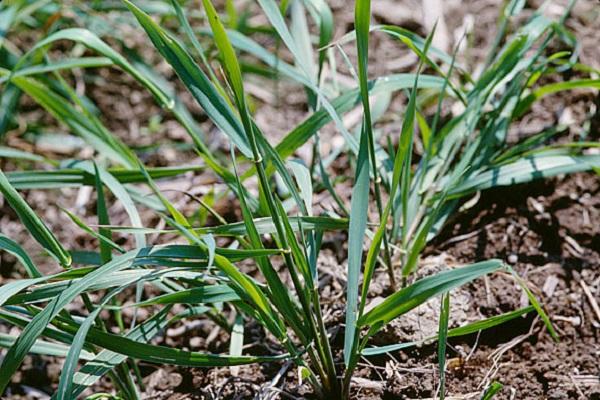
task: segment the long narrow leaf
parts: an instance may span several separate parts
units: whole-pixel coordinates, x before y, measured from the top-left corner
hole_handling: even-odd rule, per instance
[[[418,306],[433,297],[454,288],[462,285],[484,275],[496,271],[505,265],[499,260],[489,260],[448,271],[442,272],[430,277],[424,278],[386,298],[382,303],[376,306],[363,316],[358,322],[358,326],[372,326],[378,323],[386,323]]]
[[[0,169],[0,191],[8,203],[18,216],[29,232],[62,266],[67,267],[71,265],[71,258],[69,254],[44,223],[12,186],[2,171]]]

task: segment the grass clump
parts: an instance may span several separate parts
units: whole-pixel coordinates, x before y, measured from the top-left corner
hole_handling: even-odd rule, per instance
[[[158,54],[168,63],[217,130],[231,143],[231,155],[213,153],[201,128],[171,86],[120,41],[127,57],[100,37],[110,28],[83,29],[66,20],[47,28],[42,38],[22,55],[15,51],[10,32],[26,22],[43,29],[42,19],[60,5],[43,1],[13,1],[1,7],[0,24],[9,35],[0,37],[1,135],[10,130],[19,114],[19,98],[25,94],[96,151],[88,160],[51,160],[3,146],[1,156],[24,163],[44,163],[44,169],[0,172],[0,191],[34,239],[65,268],[63,272],[44,276],[17,242],[0,235],[0,248],[16,255],[29,275],[0,287],[0,319],[23,329],[19,337],[6,337],[0,343],[8,348],[0,370],[0,392],[4,391],[26,355],[32,352],[66,357],[55,398],[74,398],[107,374],[123,398],[139,398],[140,377],[136,361],[194,367],[217,367],[292,360],[320,398],[349,398],[353,373],[360,357],[378,355],[415,344],[407,343],[371,348],[370,339],[390,322],[434,297],[443,296],[439,331],[440,387],[443,395],[446,338],[483,330],[536,310],[553,336],[557,336],[546,314],[525,283],[514,275],[530,298],[531,306],[454,329],[448,329],[451,290],[485,275],[509,268],[500,260],[489,260],[415,279],[419,258],[427,244],[469,196],[481,190],[600,167],[600,157],[587,151],[598,144],[586,141],[547,145],[560,129],[549,129],[516,144],[508,140],[509,127],[545,95],[575,88],[600,86],[595,77],[543,85],[543,77],[578,66],[573,52],[550,53],[549,44],[560,39],[573,46],[561,20],[553,21],[537,12],[511,35],[506,35],[508,20],[520,11],[521,1],[512,1],[507,6],[484,72],[476,76],[431,44],[435,30],[426,39],[399,27],[371,25],[370,0],[355,1],[355,30],[332,44],[333,16],[325,2],[314,0],[277,3],[273,0],[256,1],[271,25],[253,28],[230,6],[226,25],[211,0],[201,0],[208,25],[202,30],[192,28],[179,1],[155,2],[155,9],[142,2],[123,0],[111,10],[141,27]],[[184,128],[202,161],[202,166],[148,168],[140,161],[140,152],[127,145],[105,126],[92,101],[75,90],[67,77],[69,71],[109,66],[120,69],[152,94],[154,100]],[[16,189],[57,189],[90,185],[96,193],[97,228],[65,209],[79,227],[99,241],[98,251],[87,259],[69,243],[61,243]],[[244,74],[256,73],[293,82],[305,90],[309,116],[272,146],[255,120],[244,84]],[[201,169],[210,171],[225,185],[221,197],[231,193],[239,203],[242,221],[228,223],[201,198],[201,208],[219,222],[216,226],[198,225],[167,199],[154,181]],[[348,230],[348,268],[343,349],[336,349],[323,315],[317,260],[325,231]],[[150,344],[150,340],[176,321],[205,316],[232,335],[229,355],[194,352]],[[398,39],[420,57],[417,73],[368,78],[369,35],[378,32]],[[401,89],[409,92],[399,137],[377,138],[371,97],[386,96]],[[248,318],[256,321],[279,344],[279,354],[243,355],[243,325]],[[355,43],[357,48],[356,87],[341,88],[335,77],[335,51],[340,43]],[[326,168],[341,153],[354,162],[351,204],[336,192],[336,182]],[[377,267],[386,269],[394,292],[377,306],[367,308],[371,280]],[[331,121],[346,142],[333,158],[320,155],[320,130]],[[339,206],[337,215],[313,215],[313,191],[327,191]],[[267,50],[252,38],[253,29],[268,34],[289,51],[293,64]],[[132,226],[111,226],[106,190],[124,206]],[[123,318],[124,307],[151,307],[155,314],[126,328]],[[76,57],[55,59],[49,49],[68,40],[83,49]],[[350,133],[341,118],[356,106],[363,107],[360,131]],[[146,242],[148,233],[176,233],[185,244],[160,245]],[[139,209],[151,209],[170,229],[158,230],[145,227]],[[107,8],[94,2],[78,9],[84,20],[101,18]],[[314,145],[312,165],[289,159],[302,145]],[[136,242],[128,249],[112,240],[115,232],[132,234]],[[69,313],[66,307],[80,298],[88,312],[83,318]],[[137,287],[134,304],[122,305],[125,290]],[[239,267],[241,262],[256,264],[260,278]],[[460,111],[446,115],[444,104],[461,104]],[[143,288],[151,286],[161,294],[146,299]],[[419,159],[414,158],[416,140],[424,147]],[[307,14],[318,29],[316,36],[308,29]],[[251,177],[258,181],[258,196],[252,194]],[[157,15],[168,24],[157,23],[150,14]],[[108,321],[116,321],[116,332]]]

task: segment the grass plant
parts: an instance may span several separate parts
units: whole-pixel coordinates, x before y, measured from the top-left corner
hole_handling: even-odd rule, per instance
[[[570,89],[600,88],[597,72],[578,64],[576,42],[564,26],[569,10],[556,22],[535,11],[524,25],[508,29],[525,2],[512,0],[504,8],[499,31],[482,73],[476,74],[431,44],[435,29],[426,39],[400,27],[371,24],[371,0],[355,1],[355,30],[334,41],[334,17],[325,0],[255,1],[270,25],[255,26],[229,2],[225,13],[219,13],[212,1],[129,1],[77,3],[69,14],[60,3],[46,0],[13,0],[0,5],[0,138],[5,139],[21,117],[20,100],[25,95],[95,151],[90,159],[53,159],[8,147],[0,147],[0,156],[21,167],[0,173],[0,192],[32,237],[65,270],[50,275],[41,273],[26,251],[7,235],[0,235],[0,249],[16,256],[26,276],[0,286],[0,320],[21,329],[20,336],[0,335],[0,346],[7,348],[0,367],[0,393],[4,392],[28,353],[65,357],[55,399],[73,399],[107,374],[121,398],[139,399],[141,382],[136,362],[199,367],[230,367],[259,362],[292,361],[319,398],[350,398],[353,375],[360,359],[416,345],[411,342],[372,347],[369,340],[387,324],[433,298],[441,296],[439,332],[440,394],[444,397],[446,339],[487,329],[534,311],[538,313],[552,336],[557,337],[548,316],[525,282],[513,274],[528,296],[531,306],[449,330],[450,290],[489,274],[513,271],[500,260],[488,260],[416,278],[422,251],[466,200],[482,190],[600,168],[600,156],[589,149],[599,147],[582,132],[580,141],[557,144],[550,141],[563,130],[556,126],[516,143],[509,140],[509,128],[545,96]],[[72,74],[93,74],[95,68],[115,68],[134,79],[189,136],[200,161],[194,165],[153,168],[144,165],[139,152],[110,131],[92,100],[73,88]],[[61,243],[20,191],[63,189],[90,186],[95,191],[97,222],[91,225],[71,210],[64,210],[76,225],[98,241],[97,251],[86,256],[72,243]],[[276,144],[271,143],[254,117],[253,102],[243,83],[250,74],[294,84],[305,91],[308,115]],[[343,349],[336,348],[323,311],[317,262],[324,234],[333,231],[348,231],[348,260]],[[159,181],[195,171],[209,171],[222,183],[220,196],[235,197],[243,219],[229,223],[212,209],[210,198],[200,199],[200,210],[210,213],[216,225],[197,224],[192,215],[184,215],[161,191]],[[203,129],[183,103],[173,83],[166,80],[113,30],[115,13],[124,24],[143,30],[149,46],[169,65],[217,131],[231,145],[231,152],[214,152]],[[152,340],[175,322],[208,317],[232,337],[229,354],[209,354],[152,344]],[[419,56],[417,72],[369,77],[370,35],[388,35]],[[382,137],[377,127],[381,104],[388,113],[390,97],[403,90],[408,98],[396,136]],[[268,355],[244,354],[244,321],[258,322],[279,351]],[[343,154],[351,160],[352,195],[349,203],[338,191],[336,177],[329,175],[328,166]],[[347,87],[337,79],[336,58],[348,59],[343,46],[356,46],[356,85]],[[376,306],[369,307],[370,284],[378,267],[387,272],[393,292]],[[314,215],[313,192],[327,191],[337,203],[336,213]],[[323,128],[329,124],[345,139],[343,147],[321,155]],[[108,204],[118,200],[129,216],[130,226],[112,225]],[[122,320],[125,309],[152,309],[151,316],[126,327]],[[17,35],[27,29],[35,29],[40,39],[28,49],[21,49]],[[342,118],[357,107],[363,112],[359,130],[348,129]],[[164,229],[149,228],[139,213],[149,209],[168,226]],[[547,84],[545,78],[569,70],[583,71],[573,80]],[[292,158],[301,146],[314,146],[312,166]],[[148,234],[178,234],[178,244],[148,243]],[[280,51],[274,53],[254,39],[256,31],[275,40]],[[84,317],[69,313],[67,306],[80,300],[87,308]],[[135,237],[126,247],[113,241],[115,232]],[[53,51],[59,44],[72,43],[71,51]],[[489,399],[499,389],[496,383],[485,390]],[[250,263],[258,268],[257,275],[240,266]],[[569,51],[551,51],[556,41]],[[144,289],[150,287],[161,294],[148,297]],[[124,302],[133,289],[135,300]]]

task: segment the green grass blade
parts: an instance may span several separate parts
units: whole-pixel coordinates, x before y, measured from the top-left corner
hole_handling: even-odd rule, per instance
[[[0,319],[5,322],[20,328],[23,328],[31,322],[31,317],[32,313],[31,309],[27,309],[20,307],[11,307],[11,311],[6,311],[6,309],[0,309]],[[43,329],[41,336],[43,336],[61,343],[69,345],[73,339],[73,335],[61,331],[54,327],[50,326]]]
[[[481,396],[481,400],[489,400],[493,399],[498,392],[504,387],[501,383],[493,381],[485,391],[482,397]]]
[[[81,57],[79,58],[69,58],[47,63],[47,64],[36,65],[20,69],[13,73],[13,77],[36,75],[44,74],[64,70],[71,70],[75,68],[94,68],[105,67],[114,65],[114,62],[110,59],[106,57]],[[0,78],[0,84],[4,83],[9,79],[10,75],[6,75]]]
[[[297,46],[295,41],[285,22],[281,11],[274,0],[258,0],[259,5],[260,5],[272,26],[274,27],[279,36],[288,48],[294,57],[297,63],[306,76],[310,78],[309,70],[305,63],[309,62],[309,60],[304,59],[303,54]]]
[[[326,110],[321,109],[315,112],[285,136],[282,140],[275,148],[283,159],[293,154],[296,150],[310,139],[321,128],[331,121],[331,117]],[[415,74],[398,74],[371,80],[367,85],[370,96],[375,96],[382,93],[387,93],[413,87],[415,80]],[[353,107],[360,103],[362,98],[359,87],[347,91],[332,101],[332,107],[340,114],[347,112]],[[428,75],[422,75],[419,79],[419,88],[442,88],[444,84],[444,79]]]
[[[294,40],[299,53],[298,54],[302,63],[302,67],[311,81],[317,83],[318,69],[314,55],[314,51],[312,45],[311,34],[308,26],[308,22],[306,16],[306,10],[304,4],[300,1],[295,1],[291,3],[290,11],[291,21],[289,30]],[[309,100],[309,103],[316,104],[316,101]],[[309,94],[314,98],[312,93]]]
[[[100,172],[98,166],[94,163],[94,184],[97,196],[96,207],[96,213],[98,217],[98,225],[110,225],[110,220],[107,209],[104,191],[104,187],[100,178]],[[100,227],[98,233],[100,241],[100,252],[102,263],[107,263],[112,259],[111,248],[113,248],[112,235],[110,229]]]
[[[394,159],[391,182],[391,187],[389,191],[389,199],[381,219],[379,227],[374,236],[368,251],[365,263],[365,267],[361,297],[360,316],[362,316],[364,309],[372,276],[373,275],[376,263],[387,226],[387,222],[389,217],[393,211],[394,200],[399,187],[403,171],[406,166],[408,158],[407,154],[410,150],[409,144],[412,139],[415,118],[416,116],[416,90],[418,86],[419,76],[415,76],[414,86],[410,96],[404,120],[403,120],[399,144]]]
[[[289,160],[288,165],[291,169],[300,190],[300,196],[304,204],[307,215],[312,215],[313,187],[309,169],[300,161],[296,160]]]
[[[347,230],[349,226],[347,219],[316,216],[314,217],[289,217],[290,223],[294,231],[298,231],[298,226],[300,222],[305,231],[334,231]],[[216,226],[214,227],[190,228],[199,234],[212,234],[216,236],[243,236],[249,234],[249,230],[244,221],[229,224]],[[272,234],[277,232],[275,225],[271,217],[253,218],[253,223],[259,234]],[[114,225],[109,228],[116,232],[129,233],[141,232],[149,234],[154,233],[172,233],[176,231],[169,229],[140,228],[117,226]]]
[[[77,398],[87,387],[92,385],[107,373],[127,359],[127,357],[109,350],[103,350],[91,360],[84,365],[74,374],[71,398]],[[128,339],[135,341],[143,341],[148,342],[159,333],[168,325],[169,321],[167,317],[169,310],[167,306],[147,320],[137,326],[125,335]],[[53,399],[57,398],[53,395]]]
[[[370,172],[371,166],[376,180],[377,178],[376,166],[374,151],[372,124],[369,99],[367,71],[368,55],[368,40],[370,21],[370,0],[357,0],[355,4],[355,23],[357,35],[358,63],[360,92],[363,108],[363,119],[360,143],[351,202],[350,215],[348,265],[348,277],[346,299],[346,325],[344,345],[344,360],[347,367],[350,363],[356,348],[356,332],[359,284],[359,278],[362,261],[363,245],[368,216]]]
[[[273,302],[282,313],[291,326],[299,335],[303,339],[306,335],[304,332],[300,317],[287,289],[274,269],[270,261],[265,258],[259,258],[257,262],[271,290]],[[254,248],[263,249],[263,244],[260,238],[257,227],[246,202],[245,196],[241,196],[239,199],[244,221],[243,225],[246,229],[251,243]],[[237,166],[234,157],[233,162],[234,170],[238,186],[241,188],[241,183],[237,174]],[[274,232],[276,226],[273,224]]]
[[[161,106],[173,112],[174,116],[184,127],[191,137],[197,147],[201,150],[205,157],[209,158],[216,167],[217,165],[216,160],[213,159],[211,154],[198,135],[199,129],[181,102],[166,93],[169,92],[163,86],[164,80],[157,79],[154,73],[148,68],[140,68],[140,63],[131,63],[118,53],[112,49],[104,42],[93,33],[87,30],[79,28],[72,28],[57,32],[49,36],[40,42],[23,57],[21,62],[23,62],[32,54],[39,52],[43,46],[48,46],[56,41],[67,40],[79,42],[91,49],[103,55],[128,73],[151,92],[158,101]],[[225,171],[220,169],[215,171],[227,181]],[[14,73],[17,77],[22,70]]]
[[[43,222],[30,207],[9,182],[4,174],[0,169],[0,191],[8,203],[32,236],[64,267],[69,267],[71,263],[71,257],[61,244]]]
[[[344,357],[346,364],[350,361],[355,343],[356,326],[357,318],[359,274],[362,261],[363,246],[367,223],[368,208],[369,202],[369,171],[368,148],[367,138],[364,134],[361,140],[361,144],[357,163],[356,172],[350,208],[348,250],[348,280],[347,284],[346,325],[344,347]]]
[[[5,284],[0,288],[0,306],[3,305],[10,300],[13,296],[31,286],[38,283],[41,283],[49,279],[49,277],[41,276],[36,278],[16,280]]]
[[[538,101],[546,96],[568,90],[581,89],[600,89],[600,79],[577,79],[563,82],[559,82],[545,85],[536,89],[530,94],[524,97],[520,102],[515,111],[516,118],[517,117],[524,115],[536,101]]]
[[[333,37],[335,28],[333,14],[329,6],[325,0],[306,0],[307,7],[312,7],[315,13],[318,17],[315,22],[319,25],[319,36],[318,47],[319,51],[318,56],[318,66],[319,72],[317,81],[319,81],[323,68],[326,55],[326,48]]]
[[[281,321],[278,314],[274,311],[267,297],[260,287],[255,283],[253,279],[243,273],[229,260],[220,254],[216,254],[214,261],[216,267],[230,278],[233,287],[241,298],[249,303],[255,312],[250,315],[255,315],[260,322],[275,335],[278,339],[283,340],[286,335]],[[197,237],[188,232],[184,227],[178,226],[176,222],[171,220],[169,223],[175,226],[181,231],[187,233],[187,238],[193,242],[204,247],[203,242]]]
[[[52,300],[44,310],[35,316],[31,322],[23,330],[20,336],[12,347],[8,350],[0,366],[0,392],[4,391],[12,376],[19,366],[43,330],[60,311],[77,296],[85,290],[101,275],[116,272],[127,267],[135,256],[137,252],[129,252],[116,258],[112,261],[87,275]]]
[[[21,92],[15,85],[7,84],[0,93],[0,139],[1,141],[8,130],[15,113],[21,96]],[[0,50],[5,50],[4,43],[7,35],[11,28],[17,21],[20,15],[20,12],[24,2],[20,1],[11,4],[2,6],[0,10]],[[13,54],[9,53],[9,56]],[[10,61],[12,64],[14,61]]]
[[[303,54],[297,46],[295,41],[286,24],[282,14],[274,0],[258,0],[259,4],[265,13],[271,24],[275,29],[279,36],[293,55],[296,63],[299,67],[304,76],[308,79],[309,83],[308,88],[316,94],[323,108],[335,123],[338,129],[344,137],[353,151],[357,154],[358,150],[356,142],[349,133],[332,105],[316,84],[313,83],[317,78],[310,75],[310,69],[306,66],[310,64],[310,60],[304,59]]]
[[[79,162],[74,162],[61,169],[55,170],[40,170],[14,171],[6,172],[6,176],[11,185],[17,189],[21,190],[30,189],[58,189],[68,187],[93,186],[95,185],[94,175],[89,173],[85,170],[75,168],[80,166]],[[139,169],[117,168],[108,168],[107,172],[113,176],[118,182],[122,184],[147,182],[145,178]],[[187,167],[169,167],[147,168],[148,174],[154,179],[162,179],[177,176],[192,171],[200,171],[204,169],[203,167],[193,166]]]
[[[121,202],[127,213],[133,226],[142,227],[141,218],[135,205],[127,189],[113,176],[106,170],[95,164],[88,162],[77,162],[72,165],[83,170],[89,174],[95,175],[96,171],[99,173],[98,178],[108,188],[109,188],[116,198]],[[144,233],[136,233],[135,236],[137,247],[141,248],[146,246],[146,241]]]
[[[29,58],[36,54],[41,50],[58,41],[65,40],[78,42],[109,59],[115,64],[122,68],[152,92],[153,95],[164,105],[172,105],[173,101],[164,94],[151,80],[136,69],[121,55],[103,41],[95,34],[89,30],[81,28],[70,28],[56,32],[37,42],[19,61],[15,68],[15,72],[19,70],[21,65],[25,63]]]
[[[19,10],[20,10],[23,4],[23,0],[18,2],[11,2],[11,4],[6,4],[2,6],[2,9],[0,9],[0,49],[2,49],[4,44],[4,40],[7,34],[11,27],[14,23],[17,18]]]
[[[243,154],[249,157],[251,152],[239,120],[227,103],[202,70],[196,65],[191,57],[181,45],[145,13],[128,0],[123,0],[127,6],[147,33],[157,49],[165,59],[174,69],[191,93],[207,114],[223,133],[227,135]]]
[[[85,344],[85,340],[86,336],[102,310],[104,305],[117,294],[121,292],[125,287],[115,289],[105,296],[102,302],[85,319],[77,331],[63,365],[60,375],[58,387],[55,395],[58,400],[69,400],[73,387],[73,377],[80,358],[80,354]]]
[[[182,8],[179,4],[177,0],[171,0],[171,4],[175,10],[177,18],[188,38],[192,44],[194,48],[200,57],[203,65],[209,73],[211,80],[219,92],[225,97],[225,90],[221,86],[211,66],[206,57],[205,52],[202,46],[196,37],[193,30],[188,21]]]
[[[232,46],[239,50],[247,53],[255,57],[279,74],[308,87],[313,85],[312,81],[300,70],[271,52],[251,38],[237,31],[227,30],[227,34]],[[215,37],[211,29],[202,29],[200,33],[208,36]]]
[[[426,39],[408,29],[393,25],[374,25],[369,28],[373,32],[380,31],[385,33],[400,40],[404,43],[414,52],[433,68],[439,68],[430,56],[433,56],[438,59],[447,64],[451,63],[452,56],[439,49],[434,46],[430,47],[429,51],[425,52],[425,45]],[[338,39],[336,43],[345,44],[356,39],[356,30],[345,34],[342,38]]]
[[[546,141],[560,133],[564,133],[567,128],[567,126],[560,124],[561,125],[551,127],[531,136],[528,137],[497,155],[492,161],[496,165],[509,163],[512,161],[516,161],[526,155],[532,149],[536,149]]]
[[[533,306],[529,306],[517,310],[491,317],[468,324],[460,327],[454,328],[448,330],[448,337],[459,337],[479,332],[505,323],[535,310]],[[373,356],[392,352],[410,347],[417,346],[420,342],[409,342],[405,343],[395,344],[378,347],[370,347],[363,350],[361,354],[364,356]],[[436,339],[438,337],[436,336],[425,339],[425,341]]]
[[[506,34],[510,18],[521,12],[526,2],[522,0],[511,0],[504,5],[498,22],[498,26],[496,35],[489,51],[484,65],[486,68],[490,66],[498,52],[497,50]]]
[[[212,3],[208,0],[202,0],[211,26],[217,46],[223,59],[223,64],[229,82],[235,97],[237,107],[239,111],[246,134],[250,143],[259,178],[261,193],[263,195],[277,232],[276,243],[285,250],[283,254],[286,265],[292,279],[297,294],[304,311],[304,316],[309,327],[313,328],[313,322],[307,297],[298,278],[296,268],[289,250],[289,242],[295,238],[288,238],[284,227],[288,217],[280,206],[279,201],[271,191],[265,169],[265,163],[260,148],[268,155],[272,157],[281,175],[288,183],[288,187],[292,192],[297,200],[299,207],[303,208],[303,205],[287,171],[278,156],[270,147],[259,130],[252,121],[245,98],[242,75],[238,60],[232,45]],[[275,273],[270,281],[278,285],[273,288],[273,293],[283,298],[278,304],[287,307],[280,311],[291,308],[287,299],[287,291]],[[292,317],[294,315],[286,313],[286,316]]]
[[[186,258],[194,257],[197,259],[204,259],[202,260],[213,258],[218,254],[225,257],[230,261],[235,262],[250,258],[254,258],[277,255],[281,253],[281,250],[277,249],[239,249],[223,248],[219,247],[215,248],[214,254],[211,254],[210,248],[207,244],[208,251],[204,251],[196,246],[171,245],[164,248],[170,250],[164,253],[160,252],[153,253],[153,257]],[[179,254],[173,252],[176,248]]]
[[[526,183],[536,179],[551,177],[561,174],[567,174],[585,171],[600,167],[600,156],[596,155],[583,155],[579,156],[557,155],[539,153],[518,160],[512,163],[494,167],[476,174],[461,184],[453,188],[450,192],[451,197],[465,195],[477,191],[499,186],[515,185],[522,183]]]
[[[254,125],[254,129],[257,133],[256,137],[258,145],[265,155],[267,160],[272,163],[282,179],[288,192],[291,194],[302,215],[308,215],[308,207],[305,201],[298,191],[291,176],[282,159],[272,146],[268,142],[265,138],[264,135],[256,125]],[[281,217],[282,219],[287,218],[286,214],[282,212]],[[288,167],[292,168],[289,164]]]
[[[127,307],[142,307],[154,305],[179,304],[204,304],[240,301],[240,297],[236,293],[236,292],[227,285],[207,285],[202,287],[193,288],[154,297],[148,300],[133,304]]]
[[[110,248],[118,251],[121,253],[125,253],[125,250],[120,246],[114,242],[108,237],[96,232],[91,228],[82,220],[76,215],[68,210],[61,207],[61,210],[79,227],[88,234],[93,237],[99,240],[101,249],[101,256],[104,263],[110,261]],[[108,254],[106,253],[102,254],[105,247],[108,248]],[[108,256],[109,259],[105,261],[103,260]]]
[[[25,251],[20,245],[1,233],[0,234],[0,248],[16,257],[18,261],[22,264],[30,278],[37,278],[42,276],[42,275],[29,256]]]
[[[234,323],[230,335],[231,335],[230,340],[229,353],[233,356],[241,356],[243,352],[244,332],[244,320],[242,314],[238,313],[235,318]],[[238,372],[235,367],[231,367],[231,373],[235,376]]]
[[[21,90],[13,84],[9,84],[4,87],[0,96],[0,139],[3,139],[9,127],[12,120],[22,94]]]
[[[58,120],[65,124],[75,133],[80,136],[101,154],[120,164],[130,167],[134,165],[135,157],[130,150],[121,140],[110,134],[106,128],[101,124],[99,120],[84,112],[79,111],[64,98],[42,83],[33,79],[25,77],[13,77],[12,82],[37,102]]]
[[[81,276],[69,276],[61,275],[59,281],[36,285],[34,288],[26,292],[17,294],[8,299],[5,303],[6,305],[31,304],[50,300],[66,289],[74,282],[75,282],[94,270],[89,268],[78,268],[77,271],[81,273]],[[132,283],[146,278],[150,279],[153,275],[151,270],[137,269],[139,270],[128,270],[106,275],[100,278],[92,285],[85,291],[96,291]],[[169,272],[163,272],[164,276]]]
[[[58,357],[66,357],[69,351],[70,347],[66,345],[41,340],[37,340],[30,350],[30,354],[37,354],[45,356]],[[0,334],[0,348],[9,348],[13,345],[17,338],[17,336],[1,333]],[[80,354],[80,360],[93,360],[94,354],[84,350]]]
[[[482,276],[493,272],[504,267],[504,264],[499,260],[489,260],[452,270],[439,273],[433,276],[421,279],[386,298],[382,303],[376,306],[364,315],[358,322],[358,326],[372,326],[380,323],[384,324],[405,313],[416,307],[431,298],[454,288],[462,285]]]
[[[546,313],[541,305],[535,296],[529,288],[527,282],[522,279],[510,266],[509,270],[518,284],[526,294],[530,303],[534,308],[544,323],[548,331],[554,340],[558,341],[559,337],[551,322],[550,317]]]
[[[439,396],[440,400],[444,400],[446,388],[445,382],[446,382],[445,368],[446,360],[446,353],[448,330],[450,311],[450,294],[445,292],[442,296],[440,311],[438,335],[438,368],[440,376],[439,379]]]
[[[166,209],[170,213],[172,218],[180,225],[186,228],[190,227],[189,226],[189,222],[186,217],[163,196],[160,190],[156,184],[150,176],[141,162],[139,161],[138,166],[140,170],[146,179],[146,183],[150,186],[154,193],[159,199]],[[190,232],[193,236],[196,233],[192,231]]]
[[[29,152],[11,148],[10,147],[0,146],[0,158],[16,159],[20,159],[42,163],[49,164],[55,166],[58,164],[56,161],[52,160],[46,158]]]
[[[239,356],[221,355],[186,351],[169,347],[147,344],[132,340],[126,337],[104,332],[94,328],[90,328],[86,338],[87,342],[126,356],[135,359],[157,364],[162,364],[186,366],[191,367],[220,367],[251,364],[261,362],[277,361],[284,360],[289,357],[287,354],[276,356]],[[71,333],[76,333],[80,326],[58,317],[55,323],[59,328]]]

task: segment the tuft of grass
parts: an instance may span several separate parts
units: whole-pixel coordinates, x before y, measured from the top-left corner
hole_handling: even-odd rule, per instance
[[[575,88],[599,89],[597,73],[576,63],[576,48],[563,24],[568,12],[557,22],[535,12],[527,23],[508,35],[510,19],[522,9],[522,1],[512,1],[504,8],[499,31],[479,77],[431,44],[435,30],[426,39],[400,27],[371,25],[370,0],[355,1],[355,30],[333,43],[334,18],[325,0],[281,2],[257,0],[271,26],[251,26],[246,13],[227,3],[227,24],[210,0],[202,0],[207,27],[195,30],[180,2],[121,1],[110,5],[94,2],[73,6],[89,29],[78,27],[52,1],[14,1],[0,6],[0,138],[4,138],[20,115],[19,98],[27,95],[73,135],[82,139],[95,152],[88,160],[56,159],[0,146],[0,157],[31,168],[0,173],[0,191],[35,240],[66,270],[44,276],[27,253],[13,240],[0,234],[0,249],[15,254],[28,276],[0,286],[0,319],[23,330],[20,336],[1,335],[0,346],[8,349],[0,367],[0,394],[4,391],[28,352],[66,358],[55,398],[74,398],[107,374],[122,398],[137,399],[142,385],[136,361],[194,367],[231,367],[260,362],[292,361],[320,398],[349,398],[353,375],[359,358],[392,352],[417,343],[370,347],[370,339],[389,323],[436,296],[442,297],[438,339],[440,398],[444,397],[446,339],[494,327],[535,310],[555,338],[556,334],[544,309],[523,280],[499,260],[488,260],[414,279],[423,250],[467,197],[479,191],[564,174],[600,168],[600,156],[588,151],[599,144],[588,141],[548,144],[562,129],[549,129],[515,144],[508,141],[508,128],[544,96]],[[143,165],[139,151],[123,143],[105,124],[92,100],[71,87],[71,72],[93,75],[93,68],[117,68],[149,91],[161,109],[183,127],[201,160],[201,165],[153,168]],[[449,330],[450,290],[500,270],[509,270],[528,296],[531,306]],[[65,208],[72,222],[99,242],[97,252],[83,252],[71,243],[61,243],[17,190],[53,190],[90,185],[95,190],[97,227]],[[255,73],[266,79],[287,80],[305,91],[309,114],[276,144],[271,144],[254,118],[244,79]],[[348,260],[343,357],[341,361],[324,317],[317,261],[324,233],[338,230],[348,231]],[[213,152],[204,131],[178,97],[176,89],[119,36],[118,24],[107,11],[117,12],[120,19],[141,27],[158,54],[168,63],[215,128],[231,146],[230,154]],[[209,318],[231,337],[228,354],[194,352],[150,344],[167,326],[191,318]],[[217,224],[207,227],[205,218],[184,215],[161,191],[156,181],[199,170],[211,172],[224,185],[199,200],[198,214],[212,215]],[[393,37],[420,57],[417,73],[368,78],[369,36],[376,33]],[[402,90],[410,91],[398,137],[378,138],[377,119],[388,108],[391,95]],[[244,322],[254,319],[278,346],[276,355],[244,354]],[[335,53],[357,42],[357,85],[346,87],[337,78]],[[351,159],[353,183],[350,205],[336,190],[337,179],[326,170],[341,154]],[[368,310],[371,280],[378,266],[387,270],[394,293]],[[232,195],[238,200],[243,220],[229,223],[210,206],[214,198]],[[321,129],[331,122],[345,140],[344,147],[321,155]],[[25,23],[41,32],[41,40],[20,53],[10,38],[23,31]],[[329,215],[314,215],[313,192],[328,191],[339,208]],[[291,62],[260,45],[252,36],[256,32],[268,35],[289,52]],[[575,67],[587,76],[571,81],[543,84],[542,77]],[[113,198],[126,209],[131,226],[111,226],[109,205]],[[358,106],[362,112],[362,123],[356,132],[343,125],[343,116]],[[57,43],[73,42],[78,50],[55,61],[49,50]],[[145,228],[140,209],[150,210],[169,227],[164,229]],[[123,309],[151,309],[151,317],[138,322],[135,311],[129,328],[124,325]],[[181,238],[178,244],[148,244],[148,236],[167,233]],[[313,145],[312,166],[291,158],[300,147]],[[575,52],[549,53],[552,40],[566,40]],[[86,307],[86,317],[75,317],[66,307],[80,298]],[[134,235],[134,243],[125,247],[112,240],[115,233]],[[256,264],[260,278],[239,267],[240,262]],[[462,104],[459,112],[443,114],[443,104]],[[124,291],[135,287],[135,300],[123,305]],[[494,382],[483,395],[490,399],[502,386]],[[414,162],[416,140],[421,140],[423,154]],[[149,286],[161,294],[148,297],[144,289]],[[258,182],[258,195],[252,195],[252,177]],[[98,317],[104,310],[113,317],[104,322]],[[282,270],[274,268],[276,259],[284,261]],[[310,32],[309,16],[319,32]]]

